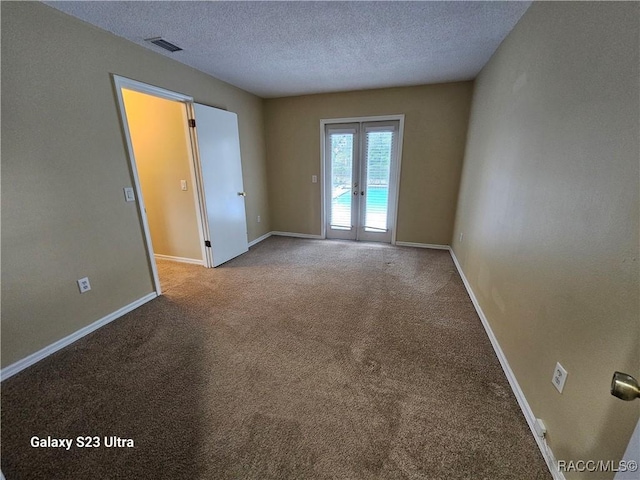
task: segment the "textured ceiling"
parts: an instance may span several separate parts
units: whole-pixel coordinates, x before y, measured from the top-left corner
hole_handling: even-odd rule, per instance
[[[375,2],[215,2],[148,2],[90,1],[86,2],[44,2],[53,7],[262,97],[276,97],[315,93],[425,84],[473,79],[529,6],[531,2],[468,2],[464,1],[418,2],[379,1]],[[181,47],[183,51],[170,53],[143,40],[152,37],[161,37]]]

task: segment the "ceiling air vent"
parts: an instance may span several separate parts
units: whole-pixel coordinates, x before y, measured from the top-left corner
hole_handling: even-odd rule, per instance
[[[154,38],[145,39],[145,40],[156,45],[157,46],[162,48],[168,51],[173,53],[174,52],[180,51],[183,49],[165,40],[160,37],[156,37]]]

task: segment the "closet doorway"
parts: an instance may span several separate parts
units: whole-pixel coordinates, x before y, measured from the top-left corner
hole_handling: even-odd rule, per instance
[[[119,76],[112,75],[132,172],[133,188],[125,188],[125,196],[128,202],[137,202],[156,292],[162,293],[155,258],[161,258],[216,267],[248,251],[246,215],[237,114],[222,109],[195,103],[192,97]],[[167,177],[167,171],[160,172],[158,160],[165,154],[170,142],[177,146],[167,157],[179,154],[182,158],[180,171]],[[184,246],[189,245],[189,256],[157,251],[178,238],[189,237],[189,242],[180,242]],[[170,126],[168,117],[153,117],[161,109],[173,110]],[[163,210],[158,216],[152,205],[155,196],[160,199]],[[134,106],[136,102],[147,106],[136,114]],[[155,235],[162,228],[165,239]],[[148,148],[151,152],[148,159],[143,159]],[[149,172],[142,165],[148,161]],[[171,198],[167,197],[167,189],[171,190]]]

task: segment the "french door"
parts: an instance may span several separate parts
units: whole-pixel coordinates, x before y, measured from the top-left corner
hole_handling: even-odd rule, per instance
[[[378,121],[370,122],[339,124],[329,124],[325,126],[325,170],[326,234],[328,238],[386,242],[391,243],[394,220],[397,185],[397,141],[399,126],[399,121]]]

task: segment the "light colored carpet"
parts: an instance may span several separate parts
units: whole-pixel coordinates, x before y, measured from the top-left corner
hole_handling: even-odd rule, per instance
[[[2,383],[2,469],[8,479],[94,479],[103,478],[170,479],[551,479],[448,252],[349,242],[305,240],[273,237],[252,248],[250,252],[214,270],[163,261],[159,263],[164,295]],[[117,436],[134,439],[136,448],[33,449],[28,443],[33,435],[74,438],[80,435]]]

